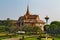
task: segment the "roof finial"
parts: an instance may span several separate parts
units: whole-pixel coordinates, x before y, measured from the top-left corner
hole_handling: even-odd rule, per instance
[[[27,8],[26,15],[30,15],[29,9],[29,5],[27,5]]]
[[[29,11],[29,5],[27,5],[27,11]]]

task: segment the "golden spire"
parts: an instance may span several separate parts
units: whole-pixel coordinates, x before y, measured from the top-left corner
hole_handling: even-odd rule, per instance
[[[26,16],[29,16],[30,14],[29,10],[29,6],[27,4],[27,7]]]

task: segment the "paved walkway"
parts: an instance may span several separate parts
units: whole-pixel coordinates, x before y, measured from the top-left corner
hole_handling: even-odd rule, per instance
[[[19,38],[9,38],[7,39],[2,39],[5,40],[19,40]],[[31,37],[38,36],[40,35],[34,35],[30,36],[24,36],[24,38]]]
[[[5,40],[19,40],[19,38],[10,38],[8,39],[2,39]]]

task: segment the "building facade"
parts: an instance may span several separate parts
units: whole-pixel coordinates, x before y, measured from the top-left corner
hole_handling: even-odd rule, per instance
[[[41,27],[42,30],[44,30],[43,27],[45,23],[44,21],[39,18],[39,15],[31,15],[29,10],[29,6],[27,6],[27,10],[25,15],[24,16],[20,16],[18,20],[18,23],[17,23],[20,28],[24,25],[26,24],[34,26],[38,26]]]

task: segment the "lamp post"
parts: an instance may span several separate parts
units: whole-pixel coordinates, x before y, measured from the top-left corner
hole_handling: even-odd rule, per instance
[[[47,25],[48,23],[48,21],[49,17],[47,16],[45,17],[46,23]]]
[[[48,23],[48,21],[49,17],[47,15],[45,18],[46,22],[46,26]],[[47,30],[45,31],[46,33],[46,40],[48,40],[48,37]]]

